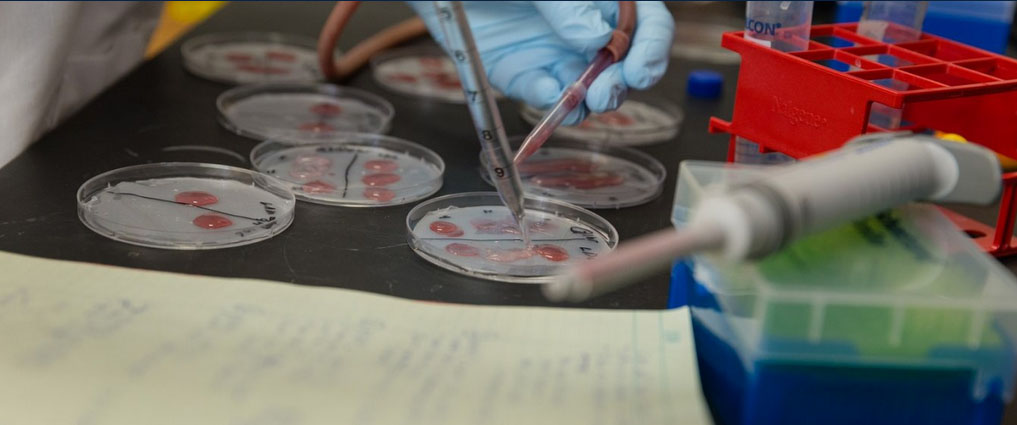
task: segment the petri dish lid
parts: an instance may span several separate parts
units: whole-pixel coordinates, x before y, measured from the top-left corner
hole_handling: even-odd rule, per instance
[[[387,131],[394,114],[394,107],[385,99],[362,90],[328,84],[282,83],[268,83],[236,87],[221,94],[217,100],[220,121],[227,129],[244,136],[262,140],[282,140],[294,142],[313,142],[344,133],[382,133]]]
[[[631,148],[590,143],[552,137],[517,169],[527,195],[548,197],[586,208],[600,209],[628,207],[650,202],[662,193],[666,170],[659,161],[648,155]],[[480,152],[481,177],[489,184],[493,184],[488,171],[488,163],[485,153]],[[516,136],[509,139],[513,151],[520,146],[524,137]]]
[[[269,176],[245,169],[215,164],[195,163],[155,163],[121,168],[95,176],[84,183],[77,192],[78,217],[91,230],[114,240],[147,247],[188,250],[223,248],[245,245],[267,239],[285,230],[293,221],[295,197],[282,182]]]
[[[617,110],[599,114],[593,114],[577,126],[561,126],[555,130],[554,135],[560,137],[583,141],[608,143],[620,145],[645,145],[663,142],[673,139],[677,135],[684,117],[683,111],[672,102],[643,93],[632,93],[631,98],[623,103]],[[522,118],[529,123],[535,125],[543,118],[544,112],[523,104],[521,111]]]
[[[414,46],[387,50],[376,55],[371,58],[372,73],[376,82],[383,87],[394,92],[415,97],[453,103],[465,103],[465,97],[457,70],[451,58],[439,46]]]
[[[408,244],[419,256],[440,267],[468,276],[497,281],[524,283],[547,283],[567,267],[613,250],[618,241],[618,233],[609,222],[592,212],[573,205],[546,198],[525,198],[526,223],[532,243],[530,247],[526,247],[509,210],[502,204],[497,192],[473,192],[443,196],[422,203],[411,210],[407,217]]]
[[[318,66],[316,41],[306,37],[277,33],[247,32],[238,33],[219,33],[200,36],[189,39],[181,47],[185,69],[198,76],[215,81],[231,84],[246,84],[264,82],[310,82],[322,80]]]
[[[377,207],[406,204],[428,197],[440,189],[443,182],[444,162],[436,153],[415,143],[384,135],[351,133],[335,136],[326,142],[296,144],[276,141],[266,141],[256,146],[251,153],[251,161],[255,169],[286,182],[298,199],[319,204],[354,207]]]

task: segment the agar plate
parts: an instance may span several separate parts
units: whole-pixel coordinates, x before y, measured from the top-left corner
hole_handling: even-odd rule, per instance
[[[661,194],[667,171],[660,162],[650,156],[631,148],[597,145],[589,143],[552,137],[517,169],[527,195],[548,197],[583,207],[597,209],[630,207],[651,201]],[[480,174],[487,183],[491,184],[486,155],[481,151],[480,158],[481,165]],[[514,150],[522,143],[523,137],[514,137],[509,140]]]
[[[245,169],[214,164],[192,163],[156,163],[125,167],[98,175],[85,182],[79,189],[77,195],[79,219],[90,229],[114,240],[149,247],[173,249],[211,249],[245,245],[269,238],[285,230],[293,220],[295,200],[293,194],[277,179]]]
[[[241,135],[262,140],[281,140],[291,142],[312,142],[344,133],[382,133],[387,131],[394,113],[394,107],[383,98],[358,89],[327,84],[272,83],[237,87],[222,93],[217,100],[220,122],[227,128]]]
[[[684,117],[682,110],[671,102],[655,97],[633,93],[632,98],[624,102],[617,110],[599,114],[592,114],[577,126],[560,126],[554,131],[555,136],[590,142],[601,142],[622,145],[645,145],[668,141],[676,136]],[[535,125],[543,118],[545,112],[525,105],[521,109],[522,118],[529,123]]]
[[[430,98],[448,102],[464,103],[465,99],[462,86],[455,66],[451,59],[439,47],[432,46],[428,47],[411,47],[396,49],[380,53],[371,59],[374,78],[379,84],[388,89],[400,93],[425,98]]]
[[[187,40],[181,48],[185,68],[198,76],[212,80],[232,84],[244,84],[270,82],[311,82],[321,80],[316,51],[316,41],[305,37],[276,33],[242,32],[244,33],[224,33],[203,35]]]
[[[469,276],[491,280],[522,283],[542,283],[550,281],[567,267],[596,257],[613,249],[618,241],[618,233],[609,222],[592,212],[566,203],[544,198],[525,198],[526,223],[532,243],[526,248],[511,212],[502,204],[497,192],[474,192],[442,196],[416,206],[407,216],[408,237],[411,248],[424,259],[440,267]]]
[[[439,190],[443,182],[444,162],[436,153],[417,144],[392,137],[374,134],[350,134],[332,137],[328,142],[297,144],[267,141],[260,144],[251,151],[251,162],[257,170],[287,182],[298,199],[321,204],[355,207],[375,207],[405,204],[428,197]]]

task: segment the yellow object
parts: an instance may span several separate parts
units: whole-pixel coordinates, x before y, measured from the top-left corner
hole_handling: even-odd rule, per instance
[[[996,156],[1000,163],[1002,169],[1006,171],[1012,171],[1017,170],[1017,160],[1001,155],[997,153]],[[959,134],[936,131],[933,136],[944,140],[962,143],[967,143],[967,140]]]
[[[126,425],[227,424],[391,424],[400,423],[470,425],[482,422],[547,425],[611,422],[647,425],[700,425],[710,423],[698,380],[689,309],[628,311],[456,305],[420,302],[358,291],[242,279],[185,275],[35,258],[0,252],[0,377],[0,424],[86,424]],[[379,279],[373,287],[384,290],[387,284]],[[420,276],[405,276],[408,282],[420,282]],[[151,250],[133,250],[147,256]]]
[[[160,52],[183,34],[218,10],[228,2],[224,1],[167,1],[164,6],[159,24],[153,34],[146,52],[146,59],[154,56]]]

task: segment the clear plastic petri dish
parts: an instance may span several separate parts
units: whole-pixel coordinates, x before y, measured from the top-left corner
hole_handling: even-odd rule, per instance
[[[181,48],[185,69],[198,76],[215,81],[231,84],[245,84],[271,82],[310,82],[322,80],[318,64],[315,40],[307,37],[276,33],[248,32],[210,34],[192,38],[183,43]]]
[[[600,209],[628,207],[650,202],[662,193],[666,170],[659,161],[648,155],[630,148],[583,142],[553,137],[523,163],[517,167],[526,194],[532,196],[543,196],[587,208]],[[480,174],[488,184],[492,184],[488,169],[488,163],[485,153],[480,153]],[[522,135],[510,138],[512,149],[517,149],[523,140]]]
[[[440,267],[472,277],[498,281],[522,283],[547,283],[567,267],[613,250],[618,241],[618,233],[609,222],[590,211],[562,202],[545,198],[526,198],[524,206],[526,211],[526,224],[532,245],[525,246],[518,226],[496,192],[474,192],[442,196],[420,204],[411,210],[407,217],[408,244],[422,258]]]
[[[377,207],[406,204],[431,196],[441,188],[445,166],[442,158],[432,151],[412,142],[378,134],[345,134],[336,136],[325,142],[306,144],[266,141],[255,147],[251,153],[251,161],[255,169],[286,182],[298,199],[319,204],[353,207]]]
[[[442,49],[436,46],[414,46],[385,51],[372,57],[371,62],[374,78],[381,86],[398,93],[447,102],[464,103],[465,99],[461,83],[455,65]]]
[[[246,169],[214,164],[182,163],[157,163],[124,167],[95,176],[84,183],[77,192],[78,216],[87,227],[103,236],[130,244],[158,248],[189,250],[224,248],[249,244],[267,239],[285,230],[293,222],[295,199],[285,184],[272,177]]]
[[[297,143],[323,140],[345,133],[383,133],[388,130],[395,108],[385,99],[362,90],[328,84],[270,83],[236,87],[221,94],[217,100],[220,122],[228,129],[241,135],[261,140],[283,140]]]
[[[664,142],[672,139],[677,135],[684,117],[683,111],[676,105],[669,101],[642,93],[632,93],[632,97],[624,102],[617,110],[599,114],[593,114],[576,126],[561,126],[554,131],[555,136],[576,140],[634,146]],[[535,125],[543,118],[544,112],[523,104],[521,111],[522,118],[529,123]]]

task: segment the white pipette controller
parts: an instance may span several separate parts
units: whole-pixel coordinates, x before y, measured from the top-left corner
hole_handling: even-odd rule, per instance
[[[556,281],[545,285],[544,292],[549,299],[579,301],[625,286],[667,266],[676,258],[699,252],[713,251],[730,260],[756,259],[774,253],[794,239],[915,200],[980,204],[992,203],[998,198],[1001,188],[1001,172],[996,158],[988,149],[972,144],[960,144],[909,133],[880,133],[857,137],[837,151],[780,167],[756,181],[723,189],[711,189],[692,213],[688,226],[679,230],[670,229],[651,234],[622,245],[616,250],[573,268]]]

